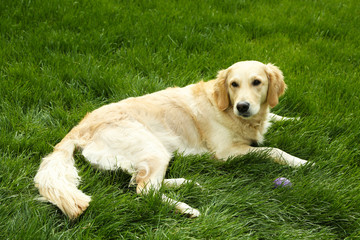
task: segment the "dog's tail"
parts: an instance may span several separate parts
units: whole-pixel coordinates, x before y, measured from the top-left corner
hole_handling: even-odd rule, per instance
[[[91,198],[76,187],[80,183],[80,178],[74,164],[73,153],[76,146],[76,141],[71,136],[70,132],[61,142],[56,145],[54,151],[43,159],[39,169],[34,179],[35,185],[39,190],[40,194],[43,196],[41,199],[49,201],[60,208],[70,219],[74,219],[80,215],[89,205]]]

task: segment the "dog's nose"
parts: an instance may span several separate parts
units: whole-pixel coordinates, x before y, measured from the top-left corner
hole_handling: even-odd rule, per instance
[[[247,102],[240,102],[238,103],[237,103],[236,107],[240,114],[241,113],[245,113],[249,110],[250,104]]]

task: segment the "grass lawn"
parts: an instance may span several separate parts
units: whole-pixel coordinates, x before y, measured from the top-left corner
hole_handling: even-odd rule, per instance
[[[295,1],[288,0],[270,1],[264,0],[184,1],[54,0],[1,0],[0,5],[0,239],[360,239],[360,233],[360,79],[360,5],[357,0]],[[209,80],[216,76],[217,71],[241,60],[256,60],[277,65],[284,73],[289,90],[272,111],[283,116],[301,117],[300,121],[274,124],[267,134],[264,145],[280,148],[293,155],[316,163],[315,167],[292,168],[273,163],[267,156],[251,155],[235,158],[225,163],[215,161],[208,155],[184,156],[176,153],[167,172],[167,178],[183,177],[197,181],[204,187],[202,191],[192,183],[176,190],[162,189],[169,197],[186,202],[203,213],[198,219],[189,219],[173,212],[172,206],[161,203],[159,195],[146,198],[137,196],[134,187],[128,187],[129,176],[120,171],[104,172],[93,169],[77,152],[75,160],[83,181],[79,187],[93,199],[90,206],[80,218],[71,221],[54,205],[37,201],[38,193],[33,180],[41,160],[86,113],[104,104],[156,91],[171,86],[184,86],[202,79]],[[272,181],[278,177],[287,177],[293,182],[293,189],[272,189]]]

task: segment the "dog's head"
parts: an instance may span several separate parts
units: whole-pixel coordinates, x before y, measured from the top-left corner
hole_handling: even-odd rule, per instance
[[[237,63],[224,70],[219,71],[214,87],[214,98],[217,105],[222,112],[231,106],[235,115],[244,118],[250,118],[258,113],[262,105],[266,104],[271,107],[278,105],[278,99],[284,92],[286,88],[282,72],[275,66],[271,64],[265,64],[255,61],[246,61]]]

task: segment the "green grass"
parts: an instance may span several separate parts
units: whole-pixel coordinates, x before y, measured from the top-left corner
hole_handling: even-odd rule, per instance
[[[234,0],[218,1],[126,1],[108,0],[88,1],[50,0],[46,1],[28,0],[2,0],[0,6],[0,239],[331,239],[360,239],[360,103],[359,98],[360,78],[360,6],[357,0],[299,1]],[[121,172],[103,172],[92,169],[78,153],[75,159],[83,181],[80,188],[93,197],[90,207],[79,219],[70,222],[54,205],[37,201],[38,193],[32,182],[42,157],[51,152],[52,148],[86,113],[104,104],[174,86],[183,86],[203,79],[207,80],[215,77],[217,71],[238,61],[250,59],[274,63],[283,70],[289,89],[273,112],[286,116],[301,116],[301,121],[274,124],[267,135],[265,145],[280,148],[294,155],[316,163],[316,167],[295,169],[273,163],[265,156],[250,155],[236,158],[225,163],[217,162],[207,155],[185,157],[177,153],[169,166],[167,177],[183,177],[197,181],[204,187],[203,191],[191,184],[175,190],[162,189],[167,195],[190,204],[201,211],[202,216],[196,219],[189,219],[175,213],[172,207],[162,203],[157,195],[146,198],[137,196],[134,188],[128,186],[129,176]],[[293,189],[272,189],[272,180],[281,176],[289,178],[293,183]]]

